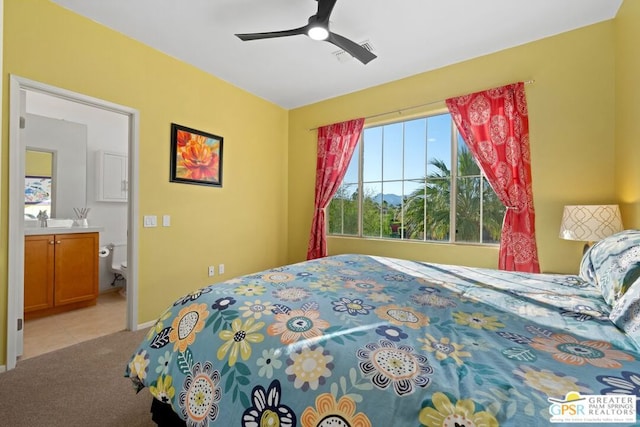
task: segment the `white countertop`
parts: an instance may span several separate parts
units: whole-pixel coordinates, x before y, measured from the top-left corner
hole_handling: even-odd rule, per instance
[[[58,234],[68,234],[80,233],[103,232],[103,227],[94,226],[84,227],[79,227],[25,227],[24,232],[25,235],[35,235]]]

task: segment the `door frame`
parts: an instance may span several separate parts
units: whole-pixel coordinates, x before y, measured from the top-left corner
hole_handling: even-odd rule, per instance
[[[21,107],[22,103],[20,91],[25,90],[37,92],[128,116],[128,159],[129,189],[127,212],[127,271],[127,314],[126,329],[134,331],[138,329],[138,283],[137,279],[138,263],[138,226],[137,221],[139,209],[138,186],[139,112],[135,109],[14,75],[10,75],[9,112],[9,153],[8,262],[7,327],[6,370],[15,368],[18,355],[18,349],[22,348],[22,338],[23,315],[24,293],[24,190],[25,158],[24,148],[19,136]]]

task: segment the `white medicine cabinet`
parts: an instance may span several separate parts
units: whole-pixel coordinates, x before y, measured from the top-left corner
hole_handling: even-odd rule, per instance
[[[96,180],[97,186],[96,201],[103,202],[127,202],[128,184],[128,178],[127,173],[128,161],[127,154],[104,151],[101,150],[96,152],[96,169],[97,173]]]

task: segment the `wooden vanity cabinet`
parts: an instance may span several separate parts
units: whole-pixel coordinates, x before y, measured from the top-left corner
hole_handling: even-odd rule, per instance
[[[44,316],[96,304],[99,289],[98,278],[99,261],[98,256],[99,233],[84,233],[36,235],[25,236],[24,311],[26,319]]]
[[[24,308],[25,314],[33,311],[46,309],[53,307],[54,301],[54,288],[53,284],[54,280],[54,235],[35,235],[25,237],[25,254],[24,261],[25,265],[24,284]]]

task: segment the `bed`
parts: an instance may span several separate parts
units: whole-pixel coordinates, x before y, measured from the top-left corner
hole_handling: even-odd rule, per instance
[[[640,231],[626,230],[594,244],[584,255],[578,275],[527,274],[353,254],[339,255],[276,268],[195,290],[174,302],[158,319],[126,365],[125,372],[138,390],[145,388],[154,396],[153,416],[158,425],[217,426],[302,426],[306,427],[425,426],[434,427],[545,426],[553,422],[581,422],[586,426],[605,416],[619,421],[621,425],[635,426],[640,383]]]

